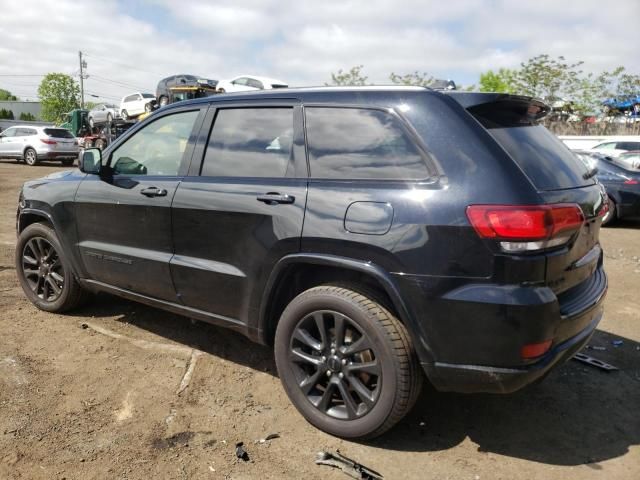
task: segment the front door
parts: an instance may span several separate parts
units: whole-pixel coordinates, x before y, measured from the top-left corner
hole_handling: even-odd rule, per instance
[[[89,174],[81,184],[76,195],[76,210],[79,251],[89,279],[130,291],[160,299],[177,301],[170,274],[169,262],[173,253],[171,233],[171,201],[188,166],[193,149],[195,136],[191,134],[202,122],[199,105],[177,111],[173,110],[136,130],[104,153],[113,169],[113,177],[107,178]]]
[[[8,157],[17,155],[18,148],[16,142],[21,139],[16,136],[18,129],[14,127],[12,127],[3,131],[0,135],[0,158],[6,156]]]
[[[192,167],[198,165],[183,181],[176,192],[172,209],[175,255],[170,263],[176,289],[185,305],[212,313],[224,320],[246,322],[251,315],[256,313],[267,276],[278,259],[287,254],[299,251],[306,199],[307,173],[300,107],[293,104],[279,104],[258,107],[237,108],[230,104],[209,112],[208,119],[215,115],[212,130],[203,129],[202,150],[195,152]]]

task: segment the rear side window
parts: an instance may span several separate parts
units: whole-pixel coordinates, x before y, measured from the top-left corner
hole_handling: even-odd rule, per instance
[[[16,128],[9,128],[2,132],[2,135],[7,138],[16,136],[17,130]]]
[[[537,189],[543,191],[566,189],[590,185],[595,182],[594,178],[585,179],[585,168],[576,159],[573,153],[556,137],[544,127],[539,125],[501,128],[489,128],[488,131],[518,165]]]
[[[50,137],[61,138],[74,138],[70,131],[66,130],[67,129],[55,128],[45,128],[44,131],[45,134]]]
[[[311,176],[316,178],[347,179],[424,179],[430,176],[425,160],[418,149],[401,126],[399,120],[391,114],[379,110],[352,108],[340,108],[306,107],[305,111],[310,170]]]
[[[640,142],[636,142],[627,141],[623,142],[618,142],[617,145],[617,149],[626,150],[630,151],[631,150],[640,150]]]
[[[284,177],[290,164],[293,135],[293,108],[239,108],[237,109],[222,109],[217,112],[214,124],[210,136],[201,173],[204,176],[252,177]]]

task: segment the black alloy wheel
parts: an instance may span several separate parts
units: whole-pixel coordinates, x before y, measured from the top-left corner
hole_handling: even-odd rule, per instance
[[[381,303],[376,300],[376,294],[359,285],[320,285],[300,293],[289,303],[280,317],[275,333],[274,346],[276,364],[281,381],[290,400],[307,421],[327,433],[345,438],[375,438],[390,429],[406,415],[414,404],[421,390],[423,375],[408,332],[403,324]]]
[[[15,252],[15,262],[18,279],[27,298],[39,309],[51,312],[63,312],[77,307],[87,299],[87,293],[80,285],[74,276],[55,232],[48,224],[38,222],[27,226],[19,234]]]
[[[301,320],[295,329],[290,344],[290,358],[299,388],[314,407],[332,418],[351,420],[363,416],[373,408],[378,400],[382,381],[382,372],[370,338],[350,318],[338,312],[325,310],[319,310],[311,313]]]
[[[64,289],[65,275],[64,269],[58,253],[51,243],[46,239],[42,237],[32,237],[24,246],[22,252],[22,271],[28,285],[34,294],[43,301],[51,303],[56,301],[61,295]]]

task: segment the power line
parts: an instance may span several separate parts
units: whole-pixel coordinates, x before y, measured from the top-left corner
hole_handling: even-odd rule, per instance
[[[146,90],[146,88],[140,86],[117,80],[110,79],[97,75],[93,74],[89,76],[92,79],[102,83],[108,83],[123,87],[129,88],[133,88],[139,90]]]
[[[109,63],[131,69],[136,70],[155,75],[161,76],[161,74],[147,70],[141,69],[137,67],[121,63],[107,58],[90,53],[84,52],[84,55],[88,57],[100,59]]]

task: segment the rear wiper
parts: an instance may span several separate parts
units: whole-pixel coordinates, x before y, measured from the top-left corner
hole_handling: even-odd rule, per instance
[[[593,177],[598,173],[598,169],[594,167],[594,168],[587,172],[588,173],[583,174],[583,179],[587,180]]]

